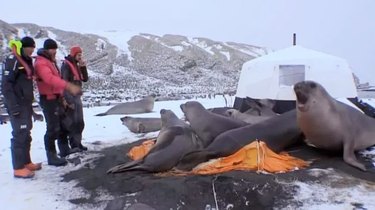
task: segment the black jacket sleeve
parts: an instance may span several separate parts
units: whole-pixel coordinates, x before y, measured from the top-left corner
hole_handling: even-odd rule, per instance
[[[19,65],[17,59],[11,55],[11,56],[6,59],[4,65],[3,64],[2,77],[2,82],[1,86],[5,104],[7,108],[10,113],[15,113],[19,112],[19,108],[18,101],[17,97],[15,93],[15,88],[14,88],[18,73],[19,73],[18,67]]]
[[[71,82],[75,79],[74,78],[69,65],[64,62],[61,67],[61,75],[64,80],[68,82]],[[72,104],[74,101],[74,97],[69,92],[65,90],[64,92],[64,96],[66,101],[68,104]]]

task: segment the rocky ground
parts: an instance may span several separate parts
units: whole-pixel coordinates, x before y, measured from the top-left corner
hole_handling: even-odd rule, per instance
[[[111,167],[129,160],[125,155],[131,147],[139,144],[143,140],[98,151],[102,156],[90,164],[77,171],[64,175],[64,181],[78,181],[77,187],[83,187],[90,196],[70,201],[78,205],[97,207],[99,206],[108,210],[123,209],[281,209],[286,208],[293,209],[300,208],[305,209],[310,207],[305,204],[318,205],[341,205],[353,209],[370,209],[368,203],[364,203],[359,200],[355,202],[349,197],[340,198],[339,195],[363,186],[367,189],[366,193],[375,194],[375,170],[373,166],[366,172],[360,171],[344,163],[341,156],[323,153],[307,146],[301,145],[290,149],[290,153],[305,160],[313,161],[312,165],[306,169],[280,174],[268,174],[244,171],[235,171],[221,174],[206,176],[191,175],[187,176],[174,176],[162,174],[148,174],[137,172],[133,172],[111,175],[107,175],[106,171]],[[310,196],[304,197],[302,192],[307,185],[307,191],[315,187],[322,188],[324,193],[312,192]],[[367,162],[369,167],[371,163],[362,157],[361,161]],[[328,170],[320,170],[320,169],[332,168]]]

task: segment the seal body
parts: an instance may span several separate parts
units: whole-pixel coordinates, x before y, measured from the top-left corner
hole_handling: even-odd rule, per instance
[[[362,150],[375,144],[375,119],[363,114],[354,108],[332,98],[320,84],[313,81],[304,81],[298,83],[293,87],[296,95],[297,119],[298,124],[304,134],[305,134],[307,143],[318,148],[335,151],[343,151],[343,158],[345,162],[364,171],[366,170],[365,166],[356,159],[355,151]]]
[[[180,107],[191,127],[198,137],[202,140],[204,147],[208,146],[214,139],[218,135],[228,130],[248,125],[245,122],[227,117],[214,113],[205,109],[203,105],[196,101],[190,101],[180,105]]]
[[[273,116],[260,116],[243,113],[235,109],[229,109],[225,111],[225,115],[229,117],[243,121],[249,124],[255,124],[270,118]]]
[[[152,132],[160,130],[162,125],[161,118],[146,118],[134,117],[126,116],[119,119],[123,122],[122,123],[132,132],[135,133],[145,133]]]
[[[183,121],[177,118],[177,117],[172,111],[163,109],[160,111],[162,122],[162,128],[158,136],[155,144],[146,156],[141,159],[128,162],[111,168],[107,173],[118,173],[127,171],[131,171],[162,172],[172,169],[184,155],[190,152],[201,148],[203,146],[195,136],[189,125]]]
[[[199,151],[194,151],[184,156],[177,167],[182,170],[190,170],[200,163],[216,158],[228,156],[234,153],[246,145],[254,141],[259,140],[264,141],[270,149],[276,152],[279,152],[292,145],[303,141],[303,135],[296,122],[296,110],[293,110],[273,117],[253,125],[249,125],[242,127],[226,131],[215,138],[212,143],[205,148]]]
[[[147,113],[152,111],[154,107],[154,103],[155,99],[153,96],[149,96],[137,101],[131,102],[127,102],[115,105],[104,113],[97,114],[96,116],[102,116],[114,114],[132,114]]]

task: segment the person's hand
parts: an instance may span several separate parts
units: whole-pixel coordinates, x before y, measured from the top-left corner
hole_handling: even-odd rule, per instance
[[[79,66],[81,67],[86,66],[86,62],[82,57],[78,62]]]
[[[65,111],[67,109],[68,105],[68,104],[65,98],[61,98],[61,103]]]
[[[68,82],[66,86],[66,90],[72,94],[72,95],[76,95],[81,94],[81,89],[80,87],[69,82]]]

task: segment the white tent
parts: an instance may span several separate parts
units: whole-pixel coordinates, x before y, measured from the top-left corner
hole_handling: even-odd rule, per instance
[[[295,100],[295,95],[293,89],[293,85],[299,81],[308,80],[312,80],[319,83],[335,98],[350,98],[357,97],[357,93],[352,72],[346,60],[341,58],[298,46],[293,46],[288,48],[274,52],[270,54],[256,58],[245,63],[242,68],[237,89],[236,97],[242,98],[249,97],[259,99],[265,98],[279,100]]]

